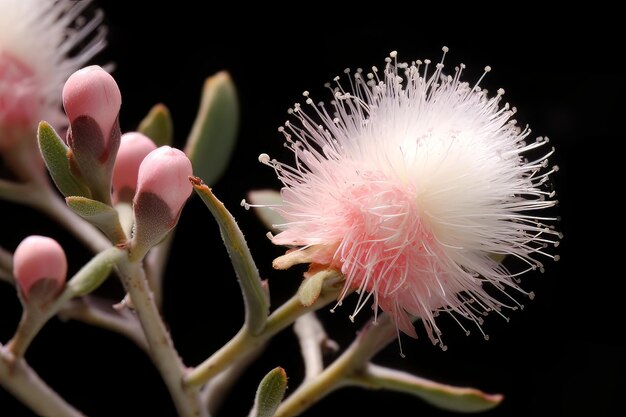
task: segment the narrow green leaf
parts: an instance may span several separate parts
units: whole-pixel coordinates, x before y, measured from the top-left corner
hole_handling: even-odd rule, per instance
[[[77,214],[97,227],[115,244],[123,242],[127,239],[119,221],[118,212],[113,208],[101,202],[83,197],[71,196],[66,198],[66,202],[69,208]]]
[[[363,373],[357,374],[350,378],[351,384],[373,389],[387,389],[414,395],[439,408],[459,412],[480,412],[489,410],[495,407],[503,400],[503,396],[499,394],[487,394],[474,388],[456,387],[435,382],[407,373],[372,364],[369,364]]]
[[[227,72],[220,72],[205,81],[199,110],[185,147],[185,152],[192,162],[194,174],[202,179],[207,185],[214,185],[226,168],[230,159],[235,146],[239,120],[239,106],[235,86]]]
[[[258,417],[273,417],[278,407],[284,396],[287,386],[287,375],[283,368],[277,367],[270,371],[261,381],[257,390],[254,407],[251,416]]]
[[[137,130],[150,138],[158,147],[166,145],[171,146],[173,139],[173,122],[168,108],[163,104],[158,103],[154,106],[140,123]]]
[[[279,213],[269,207],[282,205],[282,198],[279,191],[268,189],[263,189],[261,190],[254,190],[249,192],[247,198],[255,213],[266,227],[273,231],[277,231],[276,226],[287,222]],[[255,206],[267,206],[265,207],[253,207]],[[249,207],[244,203],[245,208]]]
[[[68,157],[68,148],[63,141],[54,130],[47,122],[43,121],[39,125],[37,134],[40,151],[53,180],[60,192],[65,196],[79,196],[90,197],[91,195],[87,187],[76,179],[71,172]]]
[[[98,254],[78,271],[67,283],[67,288],[71,291],[73,296],[83,296],[92,292],[100,286],[109,276],[113,266],[120,257],[124,256],[125,252],[115,247],[112,247]]]
[[[269,301],[267,293],[244,237],[234,218],[221,202],[215,196],[208,187],[197,178],[193,180],[194,188],[218,223],[222,237],[237,276],[243,295],[246,311],[246,325],[252,334],[258,334],[263,328],[269,313]]]

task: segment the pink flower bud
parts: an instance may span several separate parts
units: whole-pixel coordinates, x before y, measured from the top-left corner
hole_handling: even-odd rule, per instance
[[[122,135],[120,145],[114,166],[112,182],[113,186],[113,199],[114,203],[121,201],[132,201],[137,185],[139,167],[144,158],[152,151],[156,149],[156,146],[152,140],[143,134],[136,132],[130,132]]]
[[[139,168],[137,190],[133,202],[133,207],[135,218],[135,232],[133,238],[133,251],[136,256],[143,256],[148,249],[161,241],[172,228],[176,225],[183,207],[192,192],[192,186],[188,179],[193,174],[191,162],[182,151],[167,146],[163,146],[149,153],[144,159]]]
[[[48,237],[34,235],[26,238],[19,244],[14,253],[13,268],[13,274],[18,284],[24,299],[28,299],[31,289],[37,284],[45,280],[58,292],[64,285],[67,272],[67,260],[63,249],[55,240]],[[50,286],[46,288],[50,291]]]
[[[120,136],[118,116],[121,104],[121,94],[116,82],[111,75],[98,66],[89,66],[73,73],[66,82],[63,89],[63,104],[70,122],[70,128],[68,132],[68,144],[72,151],[70,162],[75,175],[83,180],[92,192],[92,198],[110,204],[111,175],[120,141]]]
[[[89,116],[95,121],[106,139],[109,135],[111,128],[116,121],[121,105],[121,93],[115,80],[108,72],[96,65],[92,65],[74,72],[65,83],[62,94],[64,108],[71,124],[80,116]]]

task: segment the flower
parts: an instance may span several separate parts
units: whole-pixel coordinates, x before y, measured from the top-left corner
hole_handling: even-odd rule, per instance
[[[97,129],[105,142],[110,138],[112,129],[116,124],[121,105],[121,93],[115,79],[100,66],[92,65],[76,71],[66,81],[62,91],[63,105],[71,126],[82,117],[89,117],[94,122],[94,129]]]
[[[133,209],[135,221],[132,247],[133,257],[140,258],[153,246],[159,243],[175,226],[179,218],[185,203],[191,194],[193,188],[188,178],[193,174],[192,165],[188,157],[180,150],[166,146],[162,146],[149,153],[143,160],[139,166],[137,188],[133,202]]]
[[[76,175],[86,183],[95,199],[110,204],[112,173],[121,138],[118,116],[121,105],[121,93],[115,79],[102,68],[96,65],[92,65],[74,72],[66,81],[62,91],[63,105],[70,123],[70,128],[67,135],[67,141],[71,150],[70,159],[71,166]]]
[[[22,296],[27,300],[35,286],[42,283],[48,284],[41,291],[57,292],[64,286],[68,267],[66,257],[63,249],[54,239],[43,236],[32,235],[24,239],[15,250],[13,262],[13,274],[20,289]],[[53,294],[47,294],[46,296],[55,295]]]
[[[131,201],[134,195],[137,184],[139,167],[144,158],[152,151],[156,149],[156,145],[151,139],[139,132],[129,132],[122,135],[120,145],[115,162],[112,179],[113,189],[113,197],[114,203],[121,201]]]
[[[0,153],[10,149],[23,139],[32,139],[32,145],[36,150],[35,130],[40,119],[48,121],[59,131],[65,128],[66,120],[61,110],[60,96],[64,82],[70,75],[88,61],[105,46],[106,27],[100,25],[103,19],[102,11],[97,10],[89,20],[80,15],[90,4],[91,0],[77,2],[70,0],[3,0],[0,4]]]
[[[305,91],[307,111],[298,103],[289,112],[297,120],[279,128],[295,158],[295,167],[261,154],[260,161],[274,168],[282,184],[282,204],[274,208],[285,220],[272,240],[274,244],[300,247],[274,262],[280,268],[305,261],[341,270],[346,279],[338,304],[354,289],[359,295],[353,316],[372,298],[375,306],[390,314],[400,331],[417,338],[412,321],[420,317],[431,340],[445,349],[435,318],[441,311],[458,315],[475,322],[479,329],[485,313],[519,305],[508,293],[501,302],[488,285],[504,294],[512,289],[531,296],[516,284],[516,274],[492,258],[494,254],[509,255],[524,261],[530,270],[543,267],[535,254],[559,259],[545,251],[547,243],[557,245],[560,234],[545,223],[555,219],[536,212],[556,205],[547,179],[559,168],[546,168],[553,149],[530,161],[525,157],[544,148],[549,139],[526,142],[530,129],[520,129],[512,118],[516,108],[501,104],[503,89],[492,97],[478,86],[482,78],[473,86],[460,80],[465,65],[458,66],[452,76],[444,73],[444,59],[433,68],[429,60],[399,63],[395,52],[391,53],[382,72],[375,67],[367,74],[360,69],[349,79],[350,88],[344,88],[337,76],[333,93],[332,109],[327,109],[323,102],[316,105]]]

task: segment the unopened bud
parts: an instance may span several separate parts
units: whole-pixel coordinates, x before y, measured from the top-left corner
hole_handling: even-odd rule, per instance
[[[70,128],[68,132],[68,144],[72,152],[70,162],[76,176],[82,179],[90,189],[95,199],[106,203],[110,203],[111,175],[120,141],[120,134],[118,116],[121,104],[121,93],[113,77],[99,66],[89,66],[73,73],[66,82],[63,89],[63,104],[70,123]]]
[[[152,151],[156,149],[155,143],[149,138],[141,133],[135,132],[129,132],[121,136],[121,140],[113,171],[113,176],[112,180],[113,188],[113,203],[124,201],[130,202],[133,199],[137,186],[138,175],[139,167],[145,157]]]
[[[188,179],[193,174],[191,162],[182,151],[167,146],[163,146],[153,151],[145,157],[139,168],[138,176],[137,189],[133,202],[133,209],[135,221],[134,235],[132,241],[132,251],[134,257],[142,257],[153,246],[159,243],[176,224],[185,203],[192,191],[192,186]]]
[[[67,272],[67,260],[63,249],[55,240],[48,237],[34,235],[26,238],[19,244],[14,253],[13,266],[13,274],[20,289],[23,298],[27,301],[35,287],[40,287],[40,290],[44,290],[48,293],[46,296],[56,296],[60,292],[64,285]]]

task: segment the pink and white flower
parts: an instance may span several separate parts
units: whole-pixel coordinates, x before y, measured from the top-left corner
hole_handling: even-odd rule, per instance
[[[35,131],[39,120],[46,120],[58,130],[63,130],[67,123],[61,107],[61,93],[65,80],[75,71],[81,67],[105,46],[106,28],[101,25],[103,14],[98,9],[89,20],[82,17],[83,11],[90,5],[91,0],[78,1],[68,0],[1,0],[0,5],[0,152],[11,149],[20,141],[30,138],[35,148]]]
[[[531,129],[520,129],[512,118],[516,109],[502,103],[503,89],[491,96],[477,84],[462,81],[463,64],[450,75],[445,73],[443,61],[433,65],[429,60],[400,63],[393,51],[381,72],[373,66],[371,72],[355,71],[346,88],[336,76],[334,86],[328,85],[334,97],[329,109],[323,102],[316,105],[305,91],[306,109],[298,103],[289,111],[296,120],[280,128],[295,159],[293,166],[261,155],[260,161],[274,168],[282,184],[282,204],[274,208],[286,221],[276,226],[281,232],[271,238],[274,244],[299,247],[292,263],[306,261],[337,268],[345,275],[345,285],[339,303],[354,289],[359,293],[354,315],[372,298],[374,306],[390,314],[401,331],[416,338],[412,320],[420,317],[431,340],[445,348],[435,318],[441,311],[468,318],[480,327],[484,313],[518,306],[509,289],[531,296],[518,286],[515,273],[493,259],[493,254],[508,255],[523,260],[530,270],[543,268],[536,255],[559,259],[545,250],[548,244],[558,245],[560,234],[546,224],[556,219],[541,212],[557,204],[548,179],[558,168],[548,166],[548,158],[554,150],[545,151],[547,137],[526,142]],[[289,253],[277,263],[282,267],[290,265]],[[498,298],[485,286],[499,290],[503,296]],[[540,155],[529,161],[528,154]]]

